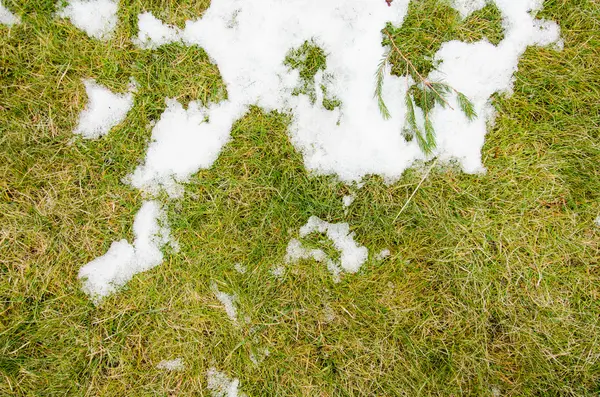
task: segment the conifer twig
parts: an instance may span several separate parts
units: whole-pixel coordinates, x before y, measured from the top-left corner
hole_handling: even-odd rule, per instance
[[[450,109],[454,110],[454,109],[427,79],[423,77],[412,63],[402,52],[396,45],[391,34],[384,28],[384,32],[389,38],[393,48],[404,60],[412,69],[416,74],[422,82],[424,84],[428,87],[432,89],[439,98],[443,100]]]

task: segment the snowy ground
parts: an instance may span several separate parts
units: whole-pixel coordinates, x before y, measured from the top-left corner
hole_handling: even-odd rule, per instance
[[[585,45],[597,39],[577,36],[583,30],[568,17],[567,31],[538,0],[456,0],[448,6],[461,21],[474,16],[485,7],[494,6],[501,18],[502,39],[494,45],[486,37],[471,41],[447,40],[435,53],[427,80],[442,80],[471,99],[478,117],[471,121],[460,110],[454,91],[447,106],[436,105],[431,113],[438,147],[427,157],[414,140],[405,140],[407,90],[413,78],[385,71],[383,96],[392,116],[384,119],[374,96],[376,69],[389,47],[382,44],[386,22],[400,29],[409,17],[410,1],[318,0],[215,1],[202,12],[172,20],[179,7],[157,9],[110,0],[71,0],[52,7],[5,1],[0,10],[6,59],[2,111],[6,189],[1,239],[8,275],[2,285],[8,308],[18,301],[27,307],[22,324],[46,324],[20,333],[14,309],[6,309],[6,383],[0,390],[21,393],[21,381],[46,369],[21,366],[20,352],[44,345],[77,350],[71,360],[92,394],[120,395],[123,385],[135,383],[136,393],[208,391],[213,396],[271,395],[285,389],[293,393],[336,395],[347,378],[358,395],[468,390],[478,394],[524,394],[542,372],[556,390],[582,390],[596,381],[591,303],[598,292],[592,269],[598,258],[598,188],[597,168],[598,150],[589,126],[598,126],[596,102],[583,94],[595,84],[583,84]],[[305,83],[300,71],[286,64],[287,55],[308,41],[323,49],[327,61],[308,84],[315,97],[296,92]],[[180,380],[159,388],[148,375]],[[58,359],[63,382],[76,383]],[[592,4],[578,18],[600,15]],[[560,118],[573,112],[580,117],[569,124]],[[37,198],[15,213],[16,202]],[[548,91],[575,89],[547,99]],[[52,266],[30,266],[48,260]],[[483,369],[479,361],[495,363]]]

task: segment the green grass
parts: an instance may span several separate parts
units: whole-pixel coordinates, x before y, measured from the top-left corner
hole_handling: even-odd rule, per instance
[[[232,138],[212,168],[194,175],[183,198],[168,203],[172,232],[181,245],[179,254],[168,254],[163,265],[138,276],[96,308],[82,291],[76,274],[82,265],[106,252],[112,240],[132,237],[132,220],[144,199],[138,191],[120,182],[142,160],[150,135],[148,124],[162,113],[165,95],[187,100],[218,101],[225,95],[218,71],[201,49],[170,46],[154,51],[139,51],[131,43],[138,11],[167,9],[158,15],[176,24],[201,13],[209,3],[156,1],[147,7],[137,0],[120,9],[120,23],[115,37],[107,43],[92,40],[65,21],[53,19],[54,1],[3,1],[6,6],[23,17],[23,24],[0,32],[0,395],[35,396],[161,396],[208,395],[205,372],[211,365],[241,380],[242,389],[250,396],[467,395],[598,395],[600,391],[600,230],[592,222],[600,212],[600,4],[593,0],[549,0],[540,16],[560,23],[566,48],[561,52],[540,48],[529,48],[520,63],[513,95],[494,98],[498,118],[488,134],[482,155],[487,174],[470,176],[448,165],[436,167],[395,222],[396,216],[421,179],[422,169],[410,169],[397,183],[388,186],[378,177],[367,178],[346,216],[341,199],[351,189],[330,177],[310,177],[286,133],[290,116],[253,109],[235,124]],[[370,258],[360,272],[334,284],[324,265],[306,261],[289,267],[280,281],[268,272],[283,260],[287,243],[312,214],[331,222],[349,222],[358,240],[374,254],[387,247],[393,254],[382,262]],[[71,132],[86,101],[82,78],[92,77],[115,91],[125,91],[131,75],[141,84],[135,103],[125,122],[102,139],[84,142]],[[224,292],[238,294],[240,314],[250,316],[250,324],[234,327],[210,290],[212,281]],[[452,15],[448,22],[460,37],[478,39],[498,30],[479,13],[467,25]],[[154,368],[160,360],[184,357],[185,371],[169,373]],[[250,361],[250,352],[268,347],[270,354],[258,367]],[[427,16],[410,17],[403,29],[417,29]],[[441,3],[412,2],[436,15]],[[245,275],[234,271],[236,261],[248,266]]]

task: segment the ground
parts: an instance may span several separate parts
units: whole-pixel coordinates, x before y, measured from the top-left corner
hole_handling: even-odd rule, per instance
[[[186,187],[184,198],[169,201],[168,215],[180,252],[166,252],[165,263],[136,277],[97,307],[81,290],[79,267],[107,251],[112,241],[132,237],[132,220],[143,202],[142,193],[120,181],[142,160],[151,132],[147,124],[161,116],[165,96],[206,102],[218,100],[224,94],[219,72],[200,48],[173,45],[142,51],[131,44],[139,11],[152,10],[158,18],[180,25],[209,7],[208,1],[131,1],[119,8],[119,26],[111,42],[94,41],[67,21],[54,18],[54,0],[7,0],[3,5],[22,17],[22,25],[0,28],[0,395],[58,395],[128,396],[208,395],[206,373],[212,366],[240,380],[240,390],[250,396],[455,395],[597,395],[600,391],[600,228],[593,222],[600,213],[600,3],[595,0],[548,0],[540,16],[560,24],[564,51],[531,47],[520,60],[513,95],[498,95],[493,101],[499,115],[488,133],[481,157],[488,172],[471,176],[447,164],[436,166],[403,211],[399,213],[423,177],[423,167],[416,166],[391,186],[377,176],[368,177],[359,191],[330,177],[318,177],[308,174],[288,135],[289,115],[252,110],[234,126],[232,137],[211,169],[198,172]],[[332,222],[349,222],[357,240],[372,253],[361,271],[334,283],[325,266],[308,261],[292,266],[280,278],[272,270],[282,263],[287,244],[311,215]],[[86,105],[82,79],[91,77],[113,90],[124,92],[132,75],[140,84],[135,105],[125,122],[100,140],[86,141],[72,136],[80,110]],[[213,287],[238,297],[239,316],[250,320],[234,326],[215,296]],[[467,25],[451,18],[455,34],[478,39],[482,32],[498,33],[483,20]],[[185,370],[169,372],[156,367],[160,361],[182,357]],[[429,15],[421,10],[409,23],[422,24]],[[356,200],[346,210],[341,198],[354,192]],[[388,247],[390,257],[377,261],[374,254]],[[250,356],[262,357],[265,347],[270,353],[257,366]],[[236,262],[246,266],[246,273],[235,271]],[[437,7],[439,2],[427,1],[424,7]]]

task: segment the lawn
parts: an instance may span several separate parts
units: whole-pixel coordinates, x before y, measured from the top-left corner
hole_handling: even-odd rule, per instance
[[[166,249],[163,264],[140,274],[96,306],[83,291],[78,269],[108,251],[112,241],[133,240],[132,222],[146,195],[122,181],[143,160],[155,121],[166,108],[164,97],[207,104],[223,100],[226,91],[218,68],[201,47],[170,44],[152,50],[134,46],[138,13],[151,10],[161,20],[182,27],[210,7],[209,0],[121,0],[115,34],[109,41],[93,40],[67,20],[55,17],[55,0],[3,0],[3,5],[21,18],[21,24],[0,28],[0,396],[159,396],[220,395],[207,388],[207,371],[213,368],[239,381],[239,390],[249,396],[592,396],[600,394],[600,225],[595,224],[600,212],[600,3],[596,0],[546,0],[538,17],[559,23],[565,48],[530,47],[520,60],[512,95],[498,93],[492,100],[498,116],[488,129],[481,157],[486,173],[467,174],[454,164],[435,160],[417,163],[392,184],[375,175],[364,178],[362,187],[307,171],[302,155],[292,144],[289,133],[291,115],[252,107],[233,127],[230,139],[211,168],[193,174],[182,197],[169,199],[160,193],[179,250]],[[496,7],[489,6],[463,21],[443,0],[413,1],[404,24],[393,31],[422,72],[435,67],[427,60],[448,40],[500,42],[503,28]],[[312,215],[332,223],[348,222],[357,243],[369,248],[369,258],[356,274],[346,273],[337,284],[324,264],[307,259],[291,265],[284,262],[288,244]],[[138,84],[134,106],[124,121],[99,140],[86,140],[72,134],[87,98],[82,79],[90,78],[116,92],[125,92],[132,76]],[[327,56],[306,42],[304,62],[286,61],[310,82]],[[236,296],[237,322],[230,320],[215,290]],[[309,246],[335,252],[322,234],[303,240]],[[168,371],[157,364],[181,357],[184,369]],[[391,70],[398,74],[406,65],[393,56]],[[343,196],[356,196],[350,207],[344,207]],[[387,258],[376,258],[383,249],[391,250]]]

